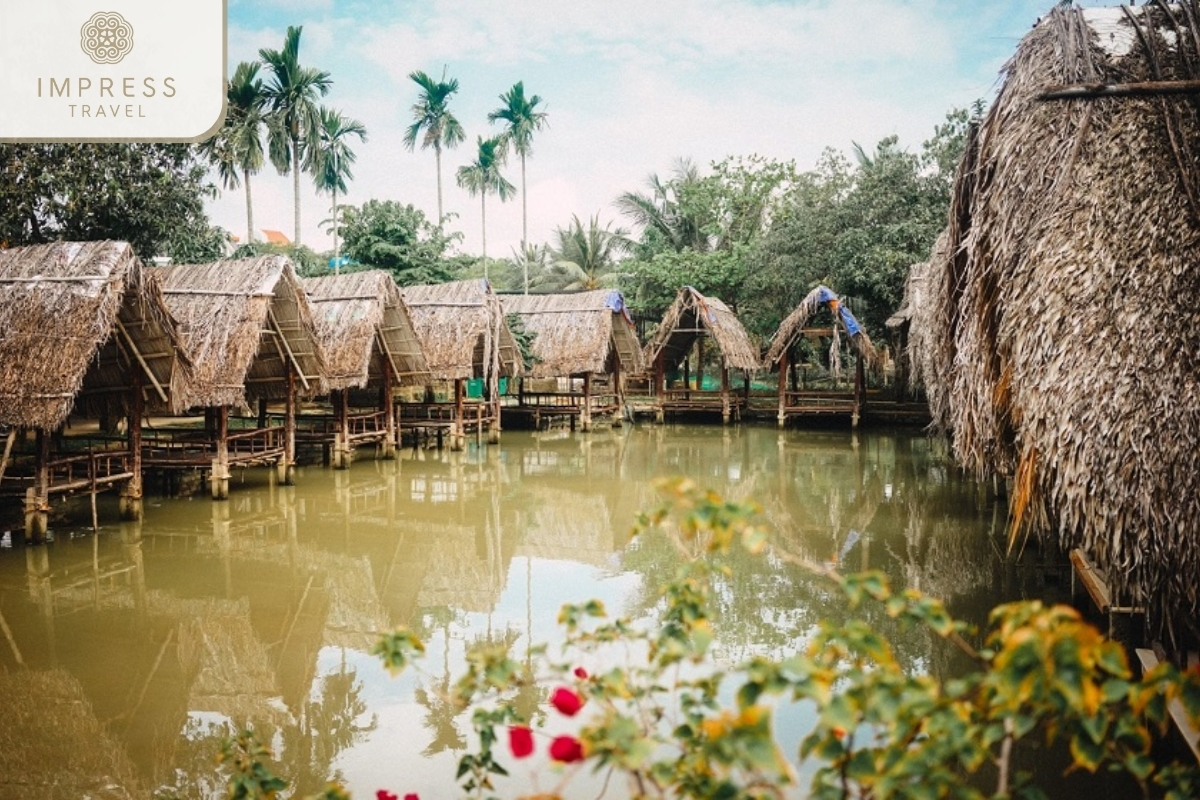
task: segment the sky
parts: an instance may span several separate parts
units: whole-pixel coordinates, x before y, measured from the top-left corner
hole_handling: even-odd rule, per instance
[[[357,157],[345,202],[356,206],[372,198],[411,204],[433,219],[437,206],[435,157],[432,150],[409,151],[401,141],[419,91],[408,76],[415,70],[460,81],[449,106],[467,133],[463,145],[443,153],[442,178],[448,229],[462,234],[455,251],[479,256],[483,245],[480,200],[455,185],[455,170],[475,159],[477,139],[501,132],[486,120],[512,85],[522,80],[527,94],[540,96],[549,127],[536,135],[527,165],[529,243],[546,244],[575,217],[629,227],[612,203],[624,191],[645,191],[649,175],[667,176],[681,156],[704,168],[727,157],[753,155],[795,162],[800,170],[812,169],[824,148],[850,152],[856,142],[868,149],[887,135],[898,135],[901,146],[916,153],[949,111],[995,95],[1001,68],[1025,33],[1057,0],[990,2],[969,0],[543,0],[228,0],[228,56],[230,73],[239,61],[257,59],[260,47],[280,48],[288,25],[302,25],[300,63],[330,71],[334,84],[323,102],[366,125],[368,141],[354,146]],[[252,179],[255,226],[293,233],[292,182],[269,166]],[[487,256],[511,257],[520,246],[522,215],[520,195],[505,202],[487,197]],[[303,243],[323,251],[333,246],[320,223],[330,217],[330,197],[314,192],[310,177],[303,176],[301,194]],[[227,190],[208,206],[212,221],[243,239],[247,235],[244,190]],[[520,189],[520,161],[511,157],[504,175]]]

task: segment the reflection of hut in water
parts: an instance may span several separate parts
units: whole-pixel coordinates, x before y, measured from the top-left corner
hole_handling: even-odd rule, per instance
[[[823,286],[818,286],[810,292],[781,323],[771,341],[764,361],[767,366],[778,370],[778,426],[783,427],[789,418],[808,418],[831,415],[850,418],[855,428],[863,411],[866,397],[865,366],[877,358],[870,338],[846,305],[834,292]],[[821,388],[800,385],[803,379],[797,372],[802,341],[814,345],[830,342],[828,349],[829,374],[833,382],[833,387]],[[853,387],[849,391],[840,389],[842,365],[842,331],[856,356]],[[809,325],[815,316],[826,309],[831,319],[829,326],[817,328]]]
[[[515,340],[505,321],[502,305],[487,280],[473,279],[440,284],[404,287],[401,292],[410,312],[432,380],[453,382],[450,396],[438,398],[435,386],[424,403],[405,403],[401,408],[401,428],[450,430],[453,448],[462,448],[466,426],[474,425],[478,436],[486,424],[496,437],[499,432],[499,379],[518,375],[521,370],[521,357]],[[483,383],[483,399],[468,402],[466,381],[479,378]]]
[[[751,374],[761,367],[759,351],[734,313],[720,299],[704,296],[691,287],[684,287],[666,312],[654,336],[645,347],[645,362],[653,377],[653,390],[660,419],[669,414],[720,413],[724,422],[739,418],[747,407]],[[711,391],[703,389],[703,371],[706,360],[706,344],[713,342],[720,378],[719,391]],[[735,368],[744,373],[744,391],[738,395],[730,387],[730,372]],[[681,386],[667,386],[667,372],[682,368]],[[690,372],[695,365],[695,385],[693,389]]]
[[[290,261],[281,255],[158,268],[152,271],[161,284],[169,310],[179,325],[183,349],[194,366],[178,404],[185,408],[206,408],[206,429],[160,428],[145,438],[147,463],[166,469],[210,469],[213,498],[227,499],[231,465],[278,464],[286,479],[295,460],[295,415],[297,396],[313,396],[321,392],[325,363],[313,330],[312,309]],[[259,402],[258,420],[246,420],[243,429],[230,432],[230,408],[247,409],[254,400]],[[283,426],[268,425],[266,401],[283,400],[285,408]]]
[[[5,722],[0,728],[0,798],[94,798],[98,800],[122,800],[126,798],[148,796],[149,789],[142,784],[135,766],[116,737],[97,718],[79,682],[67,671],[57,669],[46,671],[0,671],[0,718]]]
[[[391,274],[379,269],[306,279],[303,283],[313,305],[316,332],[325,356],[326,380],[334,415],[305,415],[299,421],[305,437],[332,446],[334,467],[347,468],[353,447],[368,444],[381,444],[385,458],[393,455],[396,441],[394,389],[401,387],[423,385],[429,380],[424,355],[406,306]],[[367,388],[373,391],[375,398],[365,397]],[[350,410],[351,404],[359,406],[353,414]]]
[[[535,429],[556,416],[568,416],[573,430],[577,415],[583,430],[591,430],[593,416],[607,415],[619,423],[623,397],[623,375],[642,371],[641,347],[621,293],[615,290],[597,290],[567,294],[502,295],[501,299],[505,312],[518,317],[527,332],[534,335],[531,347],[534,363],[526,377],[520,379],[516,405],[505,406],[504,414],[530,418]]]
[[[142,492],[139,438],[144,404],[161,409],[180,408],[179,390],[188,377],[189,363],[177,356],[177,336],[159,292],[145,277],[145,270],[129,243],[103,241],[83,243],[63,242],[0,250],[0,430],[8,434],[0,446],[0,492],[25,497],[27,535],[36,539],[45,534],[50,497],[114,486],[121,487],[124,516],[139,517]],[[91,439],[61,436],[71,411],[100,418],[104,428],[116,415],[128,416],[125,441],[107,435]],[[31,447],[24,442],[26,429],[36,434]]]
[[[528,497],[523,504],[531,509],[522,516],[519,542],[515,551],[516,556],[563,561],[568,561],[600,567],[609,565],[614,551],[626,542],[614,543],[615,530],[605,498],[599,494],[582,493],[535,484],[528,488]]]
[[[1200,189],[1191,148],[1200,137],[1200,118],[1193,95],[1162,92],[1199,77],[1194,3],[1185,3],[1183,15],[1164,4],[1089,10],[1058,4],[1025,36],[1006,68],[1004,86],[969,142],[957,177],[946,246],[928,272],[929,304],[917,309],[917,324],[927,326],[932,368],[921,375],[932,399],[943,393],[949,402],[932,404],[937,422],[953,432],[954,454],[967,470],[1012,478],[1012,536],[1029,529],[1053,531],[1062,549],[1081,548],[1106,575],[1118,606],[1147,606],[1154,630],[1194,628],[1200,597],[1200,426],[1195,355],[1200,349],[1195,300],[1200,291]],[[1150,81],[1139,97],[1111,90]],[[1055,96],[1050,87],[1069,87]]]

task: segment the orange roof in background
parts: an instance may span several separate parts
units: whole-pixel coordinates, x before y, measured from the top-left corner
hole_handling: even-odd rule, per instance
[[[280,231],[276,230],[263,229],[263,233],[267,242],[271,244],[284,245],[289,245],[290,241],[286,235]]]

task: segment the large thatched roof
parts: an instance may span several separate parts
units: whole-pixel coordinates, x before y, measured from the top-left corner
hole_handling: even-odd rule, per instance
[[[177,358],[176,337],[159,293],[143,279],[143,266],[128,243],[113,241],[79,243],[61,242],[0,250],[0,424],[51,429],[62,425],[78,398],[84,406],[121,405],[123,389],[131,384],[134,372],[140,372],[150,402],[165,406],[184,380],[188,363]]]
[[[971,470],[1014,476],[1014,534],[1029,523],[1057,531],[1062,545],[1085,547],[1127,601],[1148,603],[1156,619],[1200,609],[1200,379],[1195,357],[1200,351],[1200,172],[1197,168],[1200,121],[1194,96],[1167,94],[1046,101],[1038,96],[1058,86],[1165,82],[1200,79],[1195,29],[1200,3],[1087,10],[1057,5],[1025,38],[1006,67],[1002,91],[969,144],[958,176],[947,241],[935,252],[926,287],[930,302],[916,308],[927,385],[937,421],[953,431],[955,454]]]
[[[781,323],[772,338],[764,362],[772,366],[776,365],[785,353],[801,338],[810,318],[823,306],[829,308],[836,321],[846,333],[857,352],[869,362],[874,362],[876,355],[871,340],[854,316],[833,291],[824,286],[816,286]]]
[[[394,383],[401,385],[422,385],[428,377],[428,369],[409,312],[391,275],[381,269],[305,279],[303,284],[314,307],[315,326],[325,357],[327,384],[330,390],[381,384],[384,359],[390,362]]]
[[[519,374],[521,360],[516,343],[504,320],[504,313],[498,298],[486,280],[472,279],[441,284],[403,287],[401,293],[408,307],[432,377],[441,380]]]
[[[529,372],[534,377],[559,377],[588,373],[610,373],[614,358],[624,373],[636,373],[642,370],[641,349],[632,320],[629,316],[621,292],[614,290],[596,290],[569,294],[501,295],[501,301],[506,313],[520,315],[526,331],[536,334],[531,346],[536,362]]]
[[[181,398],[181,407],[245,406],[250,399],[286,395],[288,362],[295,366],[297,391],[307,396],[323,391],[324,359],[314,332],[312,308],[289,259],[276,255],[151,269],[161,285],[169,310],[178,323],[185,352],[193,362],[192,378]]]
[[[760,368],[759,351],[734,313],[719,299],[705,296],[690,287],[684,287],[666,312],[654,336],[645,348],[645,363],[650,366],[662,353],[664,368],[674,369],[689,352],[697,337],[705,333],[715,342],[724,367],[752,371]]]

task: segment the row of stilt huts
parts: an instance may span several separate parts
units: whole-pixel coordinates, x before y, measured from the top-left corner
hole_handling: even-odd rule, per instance
[[[252,466],[273,466],[280,481],[292,482],[299,451],[318,447],[327,464],[348,467],[356,447],[369,445],[390,458],[405,439],[461,449],[468,433],[497,440],[502,419],[540,426],[558,418],[588,430],[603,418],[617,425],[633,405],[627,392],[640,384],[642,406],[661,419],[671,414],[718,413],[727,423],[744,415],[750,398],[750,376],[765,365],[759,350],[727,305],[687,287],[681,291],[648,345],[642,347],[620,292],[604,290],[560,295],[498,296],[483,279],[401,288],[382,270],[299,279],[290,260],[278,255],[201,264],[146,268],[126,242],[55,243],[0,250],[0,494],[23,499],[27,537],[44,535],[52,497],[117,489],[122,515],[141,516],[144,473],[207,475],[214,500],[227,497],[233,471]],[[778,420],[799,412],[859,414],[863,387],[819,400],[797,386],[794,351],[814,310],[827,305],[865,356],[871,353],[870,341],[827,288],[812,293],[781,328],[765,358],[779,369]],[[717,364],[719,389],[703,389],[704,364]],[[744,378],[737,388],[730,377],[735,370]]]

